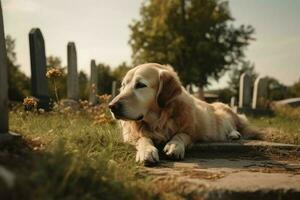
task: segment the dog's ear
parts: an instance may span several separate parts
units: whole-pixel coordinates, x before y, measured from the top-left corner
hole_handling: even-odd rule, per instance
[[[177,77],[170,72],[168,71],[161,71],[159,75],[159,85],[157,94],[156,98],[158,105],[162,108],[166,106],[179,95],[180,95],[182,91],[180,82]]]

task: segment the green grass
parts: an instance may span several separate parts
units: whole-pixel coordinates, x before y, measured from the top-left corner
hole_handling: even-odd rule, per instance
[[[40,114],[23,111],[19,108],[10,112],[10,130],[22,134],[22,139],[9,145],[0,146],[0,165],[12,171],[16,176],[15,186],[9,190],[0,178],[0,199],[124,199],[178,199],[182,197],[176,190],[169,187],[175,185],[171,183],[159,185],[141,172],[140,166],[135,163],[135,148],[122,142],[121,131],[115,123],[96,124],[93,115],[99,111],[94,109],[93,114],[89,113],[89,109],[78,112],[53,112]],[[278,113],[273,117],[266,117],[250,118],[251,123],[265,132],[265,140],[286,143],[300,144],[300,119],[296,117],[291,117],[286,114]]]
[[[16,185],[13,192],[8,190],[13,199],[137,199],[152,198],[147,190],[146,184],[147,180],[138,177],[138,166],[134,161],[134,148],[123,143],[118,126],[109,124],[103,125],[96,125],[94,121],[83,114],[69,113],[70,114],[48,113],[41,114],[33,113],[26,113],[23,111],[17,110],[10,113],[10,129],[17,133],[21,133],[23,137],[22,140],[9,146],[0,147],[0,165],[12,170],[16,175]]]
[[[287,116],[275,115],[277,116],[269,117],[262,117],[250,118],[250,122],[256,127],[260,129],[263,134],[264,141],[265,140],[275,142],[283,143],[287,143],[300,145],[300,119],[285,117]]]
[[[250,118],[250,122],[260,129],[263,133],[264,139],[269,141],[283,143],[287,143],[300,145],[300,108],[294,108],[287,106],[273,106],[274,116]]]

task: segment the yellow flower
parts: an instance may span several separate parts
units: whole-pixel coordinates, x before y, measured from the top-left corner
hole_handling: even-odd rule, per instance
[[[23,101],[23,105],[26,106],[34,106],[35,107],[37,105],[38,101],[39,100],[33,97],[26,97]]]
[[[23,103],[25,111],[31,111],[35,108],[36,108],[38,103],[38,99],[37,99],[33,97],[26,97],[23,101]]]
[[[52,78],[58,78],[63,76],[63,69],[58,69],[60,68],[51,67],[53,68],[48,68],[46,75],[46,77],[51,79]]]

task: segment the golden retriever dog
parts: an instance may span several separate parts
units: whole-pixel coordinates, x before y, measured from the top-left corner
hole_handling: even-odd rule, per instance
[[[177,74],[171,66],[152,63],[146,63],[133,68],[126,74],[122,82],[119,94],[110,102],[109,107],[115,118],[120,120],[122,128],[124,141],[136,145],[137,152],[136,157],[137,162],[155,163],[159,161],[158,149],[154,145],[161,144],[165,144],[163,151],[167,156],[177,159],[183,159],[188,146],[198,141],[210,142],[221,141],[227,141],[256,135],[255,130],[250,127],[245,116],[239,115],[232,111],[230,107],[222,103],[215,103],[209,104],[196,98],[187,92],[181,84]]]

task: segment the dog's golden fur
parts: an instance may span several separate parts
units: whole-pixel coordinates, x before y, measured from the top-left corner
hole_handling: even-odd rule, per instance
[[[236,139],[240,136],[245,137],[257,136],[256,131],[250,127],[245,116],[239,115],[232,111],[230,107],[222,103],[217,103],[209,104],[196,98],[185,90],[182,86],[176,73],[172,67],[151,63],[138,66],[134,68],[126,75],[124,81],[133,80],[135,76],[144,76],[144,71],[149,70],[146,74],[151,77],[151,87],[156,96],[149,97],[148,107],[143,114],[144,116],[143,120],[136,121],[132,120],[122,120],[121,123],[123,131],[124,141],[137,144],[140,138],[147,138],[147,141],[154,142],[154,144],[161,143],[166,143],[175,138],[175,145],[173,149],[181,142],[184,147],[197,141],[226,141],[232,139]],[[120,95],[114,101],[118,101],[127,95],[129,99],[125,100],[130,103],[130,96],[121,90]],[[135,103],[138,109],[140,107]],[[149,76],[144,79],[149,79]],[[184,153],[185,148],[182,149]]]

